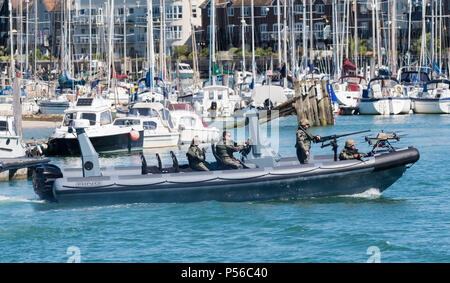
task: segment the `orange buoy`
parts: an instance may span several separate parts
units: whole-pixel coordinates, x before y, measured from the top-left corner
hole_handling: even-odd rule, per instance
[[[139,139],[140,135],[138,131],[132,130],[130,133],[130,137],[132,141],[137,141]]]

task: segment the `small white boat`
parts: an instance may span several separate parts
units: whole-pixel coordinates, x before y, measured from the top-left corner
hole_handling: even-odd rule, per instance
[[[235,109],[239,109],[241,100],[240,96],[235,94],[234,90],[226,86],[217,85],[213,86],[207,86],[205,87],[195,95],[194,94],[191,98],[192,101],[187,101],[194,105],[195,110],[204,118],[224,118],[233,117]]]
[[[18,134],[15,125],[13,116],[0,116],[0,158],[12,158],[25,157],[27,154],[27,148]]]
[[[178,146],[180,135],[173,122],[172,117],[168,109],[164,107],[162,103],[156,102],[151,103],[143,102],[133,104],[127,117],[125,118],[116,119],[115,124],[121,123],[127,119],[138,118],[144,130],[144,140],[143,147],[147,149],[152,148],[174,147]]]
[[[419,93],[417,97],[413,97],[414,113],[421,114],[450,114],[450,80],[433,80],[425,84],[423,91]]]
[[[194,72],[189,64],[183,63],[179,63],[178,66],[178,71],[180,79],[193,79],[194,75]]]
[[[109,103],[107,100],[95,98],[78,98],[76,105],[66,110],[61,126],[56,129],[49,140],[49,147],[46,155],[75,155],[80,154],[78,140],[72,130],[72,120],[81,119],[89,120],[90,126],[86,128],[86,132],[95,148],[97,152],[105,153],[127,151],[142,150],[143,142],[143,129],[138,125],[131,125],[127,127],[120,127],[113,125],[112,117]]]
[[[364,77],[353,75],[347,75],[340,78],[338,82],[334,83],[332,86],[336,97],[341,108],[356,108],[360,99],[361,99],[363,90],[367,87],[367,81]]]
[[[408,114],[411,110],[411,99],[405,95],[404,89],[395,78],[389,77],[379,77],[371,80],[368,85],[368,89],[364,90],[363,95],[359,103],[359,113],[363,115],[391,115]]]
[[[179,144],[190,144],[192,140],[197,135],[201,143],[214,143],[219,141],[219,130],[216,128],[207,126],[200,116],[194,109],[190,104],[184,103],[176,103],[168,105],[174,125],[174,127],[178,129],[180,134]]]

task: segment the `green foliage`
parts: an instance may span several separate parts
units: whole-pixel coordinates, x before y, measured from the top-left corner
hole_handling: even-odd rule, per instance
[[[199,52],[198,56],[201,58],[208,58],[209,56],[209,48],[206,47],[204,48]]]
[[[422,36],[411,44],[411,51],[412,55],[419,56],[420,56],[421,47],[422,43]],[[428,53],[429,53],[431,49],[431,33],[427,33],[426,36],[426,43],[425,41],[426,46],[424,48],[427,54]],[[438,53],[440,52],[440,38],[438,37],[434,40],[435,48],[436,48]]]
[[[174,48],[173,58],[174,57],[176,59],[186,59],[189,55],[189,46],[185,45],[181,46],[178,46]]]
[[[358,39],[358,55],[366,55],[369,49],[368,47],[369,45],[369,40],[367,39]],[[350,37],[349,40],[349,56],[353,56],[354,54],[355,45],[355,41],[353,37]]]

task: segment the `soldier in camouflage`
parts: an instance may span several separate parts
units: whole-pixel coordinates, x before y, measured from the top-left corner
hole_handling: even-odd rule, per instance
[[[248,142],[247,140],[242,144],[238,144],[231,140],[231,132],[223,132],[223,136],[222,140],[217,143],[216,148],[217,155],[220,157],[225,166],[228,166],[234,169],[243,169],[243,165],[241,163],[238,159],[234,158],[233,153],[241,151]]]
[[[296,142],[297,156],[301,164],[304,164],[309,162],[311,143],[311,141],[315,142],[319,142],[320,140],[320,136],[312,136],[309,131],[310,126],[310,122],[306,119],[302,119],[302,120],[299,124],[299,126],[297,132],[297,138]]]
[[[200,142],[198,136],[195,136],[188,151],[186,155],[188,159],[190,168],[196,171],[209,171],[209,165],[205,160],[205,156],[206,150],[204,149],[200,149],[199,146]]]
[[[359,150],[355,148],[355,141],[350,139],[346,141],[345,147],[341,152],[339,158],[341,160],[345,160],[360,159],[366,155],[364,155],[359,153],[358,151]]]

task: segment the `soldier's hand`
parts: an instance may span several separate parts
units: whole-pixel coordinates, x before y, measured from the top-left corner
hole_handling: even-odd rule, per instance
[[[316,141],[320,141],[321,139],[321,137],[319,136],[315,136]]]
[[[310,154],[308,150],[306,153],[306,156],[309,156]]]

